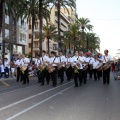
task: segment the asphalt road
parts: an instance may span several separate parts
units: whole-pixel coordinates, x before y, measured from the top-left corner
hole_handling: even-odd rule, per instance
[[[74,85],[73,81],[69,82],[65,81],[64,84],[60,85],[58,79],[58,86],[54,88],[54,87],[50,86],[53,84],[41,86],[37,82],[36,84],[37,80],[36,78],[30,78],[30,84],[23,85],[20,83],[16,83],[15,79],[3,80],[0,83],[0,120],[120,120],[120,81],[116,81],[113,79],[116,74],[117,73],[111,73],[111,77],[110,84],[108,85],[103,85],[102,83],[102,79],[99,81],[95,81],[92,79],[88,79],[87,84],[77,88],[74,87]]]

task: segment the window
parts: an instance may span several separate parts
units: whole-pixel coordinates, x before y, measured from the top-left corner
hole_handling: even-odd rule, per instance
[[[7,15],[5,15],[5,23],[8,24],[9,24],[9,16]]]
[[[31,43],[29,43],[29,48],[31,48]]]
[[[39,32],[35,32],[35,39],[39,39]]]
[[[31,25],[29,25],[29,29],[31,29]]]
[[[5,38],[9,39],[9,30],[7,29],[5,29]]]
[[[34,47],[37,48],[38,48],[38,42],[34,42]]]
[[[29,39],[33,38],[32,37],[31,33],[30,35],[29,33]]]

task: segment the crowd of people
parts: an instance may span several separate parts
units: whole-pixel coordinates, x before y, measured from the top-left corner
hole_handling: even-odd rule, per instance
[[[67,81],[70,81],[71,79],[75,79],[74,80],[75,87],[82,86],[82,85],[87,83],[88,74],[89,74],[89,78],[93,78],[95,81],[97,80],[103,79],[103,84],[109,84],[110,82],[110,70],[115,71],[115,65],[111,57],[108,53],[110,51],[106,50],[104,51],[104,55],[101,56],[100,54],[96,55],[93,55],[89,52],[83,53],[83,51],[75,51],[74,56],[71,56],[70,52],[69,54],[68,52],[67,56],[64,56],[62,51],[59,51],[59,56],[56,56],[56,54],[53,50],[50,54],[50,56],[47,55],[45,50],[42,51],[42,55],[41,57],[38,53],[35,61],[30,62],[30,60],[23,54],[19,56],[18,56],[17,60],[13,60],[9,61],[8,60],[6,57],[3,65],[2,61],[0,61],[0,78],[2,79],[3,77],[7,78],[11,77],[16,79],[16,82],[21,82],[24,84],[29,84],[29,76],[36,76],[38,80],[37,82],[44,86],[45,83],[49,84],[51,79],[52,81],[52,86],[56,87],[58,83],[58,79],[60,79],[60,83],[61,85],[64,81],[65,79],[65,75],[66,73]]]

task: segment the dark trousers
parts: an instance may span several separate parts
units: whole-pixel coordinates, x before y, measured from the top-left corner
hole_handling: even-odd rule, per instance
[[[88,65],[88,69],[89,77],[92,78],[93,70],[90,69],[90,65]]]
[[[19,67],[17,67],[17,80],[15,81],[19,82],[21,74],[21,71]]]
[[[67,80],[70,81],[72,77],[73,72],[73,68],[70,66],[66,71]]]
[[[23,84],[26,84],[26,82],[29,83],[28,71],[28,67],[24,72],[23,74],[22,72],[23,78]]]
[[[50,74],[46,69],[44,72],[44,78],[46,78],[47,84],[49,84],[50,78]]]
[[[41,81],[40,75],[40,71],[37,71],[37,73],[38,83],[42,82]]]
[[[9,70],[11,70],[7,67],[5,67],[5,78],[9,78]]]
[[[61,84],[64,80],[64,67],[63,67],[59,70],[58,71],[58,76],[59,76],[61,80]]]
[[[78,79],[79,81],[79,85],[82,85],[82,70],[78,70],[79,73],[75,73],[74,71],[74,79],[75,87],[78,87]]]
[[[84,70],[83,73],[83,79],[85,85],[87,81],[87,71],[89,70]]]
[[[100,71],[98,71],[95,69],[93,69],[94,77],[95,80],[97,80],[97,78],[100,79]]]
[[[51,73],[50,73],[53,84],[53,86],[56,86],[57,84],[57,67],[55,67],[55,70]]]
[[[110,68],[106,70],[103,70],[103,84],[105,84],[107,82],[108,85],[110,81]]]

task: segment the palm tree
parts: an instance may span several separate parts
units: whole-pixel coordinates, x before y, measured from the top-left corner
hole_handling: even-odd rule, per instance
[[[32,29],[31,44],[31,60],[32,62],[33,52],[33,41],[34,31],[34,27],[36,22],[35,22],[39,17],[39,4],[38,0],[28,0],[30,1],[26,0],[22,3],[22,7],[19,9],[19,13],[18,16],[22,17],[22,19],[23,21],[26,17],[27,19],[27,21],[32,21]],[[50,16],[48,15],[50,15],[48,10],[47,9],[45,5],[43,8],[44,13],[45,11],[44,18],[47,20]],[[38,43],[41,44],[43,43]]]
[[[2,26],[3,18],[3,12],[5,8],[5,3],[7,7],[7,11],[6,11],[9,15],[10,16],[11,14],[12,18],[17,12],[17,8],[18,8],[17,4],[21,1],[23,0],[16,0],[18,1],[14,0],[0,0],[0,35],[1,33]]]
[[[69,12],[69,11],[67,7],[67,6],[71,8],[72,10],[76,8],[76,5],[75,0],[52,0],[54,5],[52,6],[51,8],[52,10],[52,7],[55,6],[57,9],[58,25],[58,33],[59,47],[60,51],[62,47],[62,43],[60,29],[60,11],[61,7],[67,10],[68,14]]]
[[[77,45],[76,46],[77,41],[81,41],[82,44],[82,42],[80,38],[81,38],[80,34],[79,27],[76,22],[71,24],[70,24],[68,28],[68,29],[69,30],[64,32],[64,36],[66,36],[66,38],[67,38],[69,42],[68,41],[69,46],[69,51],[70,49],[70,45],[71,47],[70,42],[72,44],[74,48],[74,52],[75,52]],[[66,42],[67,42],[67,41],[63,41]]]
[[[78,21],[77,21],[79,25],[82,30],[82,34],[85,34],[84,33],[84,29],[87,33],[87,29],[89,31],[92,31],[93,26],[90,24],[90,20],[87,18],[82,18],[84,17],[80,18],[79,17]],[[87,42],[87,51],[88,49],[88,38],[86,36]],[[81,36],[84,37],[83,35]]]
[[[56,26],[50,23],[45,24],[47,25],[43,25],[43,37],[47,38],[48,44],[48,55],[49,53],[49,40],[51,39],[52,40],[56,40],[58,35],[56,29],[57,29]]]
[[[98,49],[99,51],[100,49],[100,38],[94,33],[87,33],[86,35],[88,39],[89,42],[88,49],[91,50],[92,53]]]

